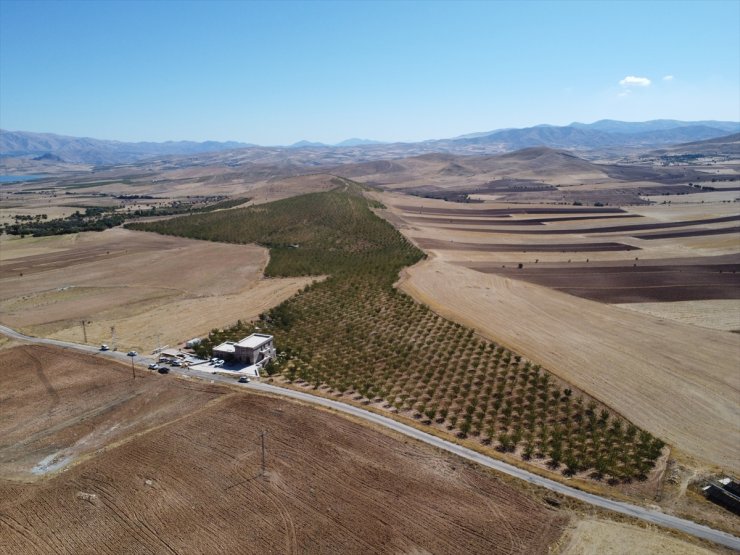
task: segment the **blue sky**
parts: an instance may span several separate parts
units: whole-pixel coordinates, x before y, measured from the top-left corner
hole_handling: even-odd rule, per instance
[[[0,0],[0,128],[124,140],[236,140],[265,144],[287,144],[303,139],[333,143],[353,136],[389,141],[440,138],[497,128],[593,121],[608,118],[636,121],[661,118],[740,120],[740,1],[661,2],[384,2],[374,1],[296,2],[56,1],[52,2]]]

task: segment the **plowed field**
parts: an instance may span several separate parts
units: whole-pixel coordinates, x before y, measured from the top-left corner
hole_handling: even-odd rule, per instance
[[[215,388],[196,394],[201,403],[180,402],[184,418],[163,417],[155,429],[132,435],[59,474],[25,485],[0,479],[0,553],[298,553],[545,553],[563,531],[568,518],[490,475],[432,449],[381,433],[332,414],[293,403]],[[23,347],[3,352],[14,364],[3,363],[1,376],[4,391],[19,392],[26,374],[37,370],[9,371],[31,348]],[[73,368],[87,357],[49,348],[37,358],[40,370],[54,386],[56,360],[63,359]],[[50,407],[43,404],[20,413],[3,411],[2,424],[10,428],[32,418],[42,428]],[[162,396],[196,385],[166,376],[150,375],[146,381],[160,384]],[[119,370],[100,367],[98,383],[86,372],[92,389],[121,380]],[[70,402],[80,391],[55,387],[60,405]],[[261,476],[260,431],[266,434],[266,476]],[[158,401],[153,399],[146,410],[157,414]],[[204,396],[222,395],[210,404],[203,404]],[[51,434],[54,440],[64,444],[64,434]],[[88,407],[80,403],[77,411],[81,416]]]

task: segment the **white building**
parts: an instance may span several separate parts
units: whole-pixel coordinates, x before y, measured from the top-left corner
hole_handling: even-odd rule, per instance
[[[228,341],[213,348],[213,356],[226,360],[240,362],[245,364],[252,365],[261,363],[264,364],[269,360],[275,358],[276,354],[273,341],[273,336],[265,334],[255,333],[243,339],[238,342]]]

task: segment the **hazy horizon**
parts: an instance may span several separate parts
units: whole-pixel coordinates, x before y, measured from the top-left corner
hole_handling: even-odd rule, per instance
[[[740,121],[740,3],[734,2],[532,2],[522,3],[500,2],[186,2],[24,2],[2,0],[0,26],[0,128],[123,141],[235,141],[266,145],[288,145],[304,140],[333,144],[353,137],[389,142],[412,142],[505,128],[602,120],[641,121],[659,119]]]
[[[531,126],[517,126],[513,127],[482,130],[474,130],[452,137],[436,137],[432,139],[422,139],[418,141],[378,141],[371,137],[363,137],[351,136],[332,143],[325,143],[316,141],[309,137],[297,140],[292,143],[276,144],[262,144],[247,140],[227,139],[211,139],[207,138],[200,140],[186,138],[166,139],[155,141],[145,140],[136,140],[128,141],[112,137],[76,136],[50,131],[31,131],[24,129],[6,129],[0,128],[1,132],[20,133],[37,133],[43,135],[54,135],[62,137],[67,136],[80,139],[86,139],[121,142],[142,143],[196,142],[217,142],[224,143],[235,142],[258,147],[289,147],[301,142],[318,143],[327,146],[335,146],[345,141],[354,140],[374,141],[383,144],[422,142],[426,140],[449,139],[482,133],[499,131],[505,129],[521,129],[533,127],[560,127],[581,124],[589,125],[601,121],[619,121],[623,123],[644,123],[648,121],[660,121],[665,120],[686,121],[673,118],[662,118],[658,120],[633,121],[617,120],[611,120],[611,118],[605,118],[598,120],[583,122],[573,121],[568,124],[556,125],[545,122]],[[710,120],[724,123],[731,122],[740,124],[740,120]],[[685,123],[695,123],[690,120]],[[709,120],[695,120],[699,121],[711,121]],[[734,131],[727,134],[734,134]]]

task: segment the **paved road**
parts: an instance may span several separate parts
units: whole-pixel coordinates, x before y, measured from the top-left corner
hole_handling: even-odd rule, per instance
[[[714,542],[740,552],[740,539],[730,534],[703,525],[654,510],[588,493],[530,472],[440,438],[394,420],[354,406],[302,392],[287,389],[264,383],[253,381],[248,384],[240,384],[246,388],[291,398],[343,412],[387,428],[484,466],[569,497],[606,509],[664,527],[679,530],[688,534]],[[101,352],[96,347],[47,339],[26,336],[4,326],[0,326],[0,332],[12,338],[28,342],[51,345],[93,353],[118,360],[128,361],[129,357],[123,353],[113,352]],[[217,375],[211,375],[174,367],[171,372],[216,382],[236,383],[233,378]],[[154,360],[146,357],[136,357],[137,362],[147,364]]]

